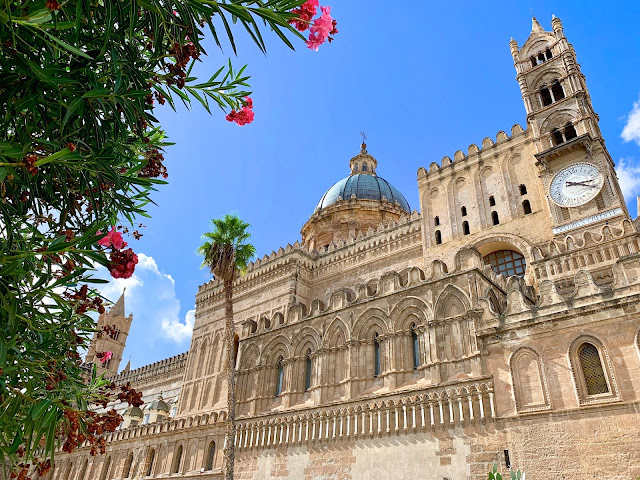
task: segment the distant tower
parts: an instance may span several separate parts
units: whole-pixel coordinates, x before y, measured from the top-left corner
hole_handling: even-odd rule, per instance
[[[85,363],[95,363],[97,367],[97,371],[98,375],[107,372],[106,377],[114,376],[118,373],[118,369],[120,364],[128,335],[133,318],[132,314],[125,318],[124,291],[114,306],[108,311],[100,315],[97,323],[97,327],[101,332],[104,326],[111,326],[114,330],[110,333],[103,333],[98,339],[98,333],[94,335],[85,358]],[[112,351],[112,358],[104,364],[96,357],[96,353]]]
[[[512,39],[510,45],[519,84],[527,115],[527,123],[532,132],[537,162],[553,220],[554,234],[558,235],[588,225],[628,215],[614,169],[614,164],[605,146],[598,124],[599,118],[594,110],[584,76],[577,61],[575,50],[565,36],[561,20],[553,16],[552,23],[553,32],[546,31],[533,16],[531,34],[520,50],[516,41]]]

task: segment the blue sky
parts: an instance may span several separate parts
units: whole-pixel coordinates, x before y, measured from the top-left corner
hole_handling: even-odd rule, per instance
[[[165,105],[155,111],[174,145],[165,154],[170,183],[153,196],[157,205],[149,209],[152,219],[145,219],[142,240],[129,242],[142,257],[133,279],[110,284],[103,290],[113,301],[127,284],[126,311],[135,315],[122,367],[130,355],[133,368],[188,350],[197,287],[210,279],[195,251],[211,219],[233,211],[252,224],[251,231],[259,256],[300,239],[300,229],[327,188],[348,174],[348,160],[359,151],[360,131],[366,131],[369,152],[378,159],[378,173],[403,192],[413,209],[418,209],[416,170],[475,143],[519,123],[525,127],[525,114],[508,45],[511,36],[522,46],[531,30],[531,8],[544,28],[549,30],[552,13],[563,20],[566,36],[576,49],[609,150],[616,163],[632,216],[636,215],[635,196],[640,190],[640,3],[588,1],[467,2],[398,2],[329,0],[340,34],[317,52],[306,49],[302,42],[294,53],[265,31],[269,49],[266,57],[237,29],[238,57],[231,60],[237,66],[248,65],[254,100],[255,122],[243,128],[226,121],[221,110],[210,115],[196,104],[191,113],[180,107],[176,113]],[[210,55],[194,71],[201,79],[209,76],[229,59],[230,48],[221,53],[210,41],[206,48]]]

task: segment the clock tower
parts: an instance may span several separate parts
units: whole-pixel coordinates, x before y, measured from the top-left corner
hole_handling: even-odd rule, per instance
[[[607,150],[598,125],[599,118],[594,110],[584,76],[577,61],[575,50],[565,36],[562,23],[559,18],[552,18],[552,31],[545,31],[534,17],[532,21],[532,33],[520,49],[512,38],[510,46],[527,115],[527,122],[532,131],[539,175],[551,216],[553,233],[557,236],[607,222],[612,219],[629,218],[614,168],[614,164]]]

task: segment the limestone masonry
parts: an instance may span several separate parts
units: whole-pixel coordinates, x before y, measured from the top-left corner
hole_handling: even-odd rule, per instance
[[[534,18],[532,33],[520,49],[514,39],[509,43],[526,112],[526,129],[516,125],[504,132],[418,170],[419,211],[412,211],[403,195],[378,175],[385,172],[365,146],[349,163],[350,175],[329,188],[302,229],[302,239],[258,260],[233,284],[237,340],[238,420],[235,475],[239,479],[328,479],[483,480],[495,461],[504,473],[507,463],[526,472],[528,480],[575,479],[635,480],[640,474],[640,250],[637,221],[630,219],[576,54],[558,18],[551,19],[552,31],[545,31]],[[86,362],[95,362],[95,352],[110,349],[115,356],[103,370],[117,382],[129,382],[144,392],[146,404],[141,409],[115,405],[125,418],[119,430],[108,436],[107,454],[91,457],[85,447],[70,455],[59,453],[49,480],[88,480],[180,478],[220,479],[226,416],[226,382],[222,341],[224,318],[222,284],[212,281],[198,288],[195,326],[189,352],[136,370],[118,370],[132,317],[126,317],[123,297],[99,322],[117,326],[118,332],[94,341]]]

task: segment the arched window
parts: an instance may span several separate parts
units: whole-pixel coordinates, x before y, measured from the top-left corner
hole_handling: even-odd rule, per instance
[[[151,450],[148,457],[148,463],[147,467],[146,476],[151,476],[152,474],[154,464],[155,456],[155,449],[151,449]]]
[[[435,216],[434,220],[434,224],[435,226],[439,226],[440,225],[440,221],[438,216]]]
[[[123,478],[129,478],[131,473],[131,469],[133,460],[133,453],[129,453],[129,454],[125,463],[125,466],[123,472]]]
[[[464,205],[461,209],[461,216],[463,216],[463,217],[467,215],[467,210],[465,206]]]
[[[366,163],[363,163],[362,167],[362,171],[365,172],[368,170],[368,167]]]
[[[551,92],[547,86],[543,86],[540,90],[540,93],[542,102],[542,106],[545,107],[552,104],[553,103],[553,99],[551,95]]]
[[[213,470],[215,453],[215,441],[211,441],[208,448],[205,467],[205,471],[209,471]]]
[[[380,365],[380,344],[379,337],[377,333],[375,333],[374,336],[374,377],[378,377],[380,373],[381,370]]]
[[[468,235],[470,234],[470,230],[468,221],[464,221],[463,224],[463,231],[464,235]]]
[[[443,244],[442,243],[442,239],[440,230],[437,230],[435,233],[435,241],[437,245]]]
[[[417,369],[420,364],[420,353],[418,336],[415,330],[415,324],[411,326],[412,351],[413,370]]]
[[[555,129],[550,132],[552,136],[554,145],[559,145],[565,142],[573,139],[577,137],[577,133],[573,124],[567,123],[563,129]]]
[[[103,466],[100,476],[100,480],[106,480],[108,472],[110,468],[111,462],[111,458],[109,455],[106,460]]]
[[[309,390],[311,386],[312,368],[311,349],[308,349],[307,352],[305,362],[305,381],[304,390],[307,391]]]
[[[283,357],[279,357],[278,363],[277,366],[276,389],[275,396],[277,397],[281,395],[283,387],[284,372],[283,363]]]
[[[179,445],[176,451],[176,453],[173,461],[173,465],[171,471],[171,473],[179,473],[179,472],[181,465],[182,459],[183,449],[182,445]]]
[[[553,96],[553,100],[554,102],[564,98],[565,96],[563,88],[559,81],[560,80],[556,80],[552,83],[551,92]]]
[[[497,212],[495,211],[494,210],[491,214],[492,221],[493,225],[497,225],[500,223],[499,220],[499,216]]]
[[[577,137],[577,133],[574,126],[573,127],[572,123],[567,123],[565,126],[564,133],[566,141],[568,141]]]
[[[520,192],[521,196],[526,195],[527,193],[527,189],[525,185],[523,184],[522,183],[519,187]]]
[[[526,267],[526,261],[523,255],[513,250],[498,250],[487,255],[483,258],[485,263],[491,265],[494,270],[497,274],[501,274],[508,277],[513,275],[524,276]]]
[[[496,202],[495,201],[495,197],[493,196],[489,196],[489,205],[491,206],[495,206]]]
[[[545,56],[544,52],[542,52],[538,55],[537,59],[539,64],[544,63],[546,59],[545,60]]]
[[[595,395],[609,393],[609,389],[599,352],[596,346],[588,342],[584,342],[578,349],[578,356],[585,383],[587,395]]]
[[[532,213],[532,211],[529,200],[524,200],[522,203],[523,211],[524,209],[524,214],[527,215]]]
[[[546,60],[550,60],[553,56],[552,52],[548,47],[545,52],[545,58]]]

